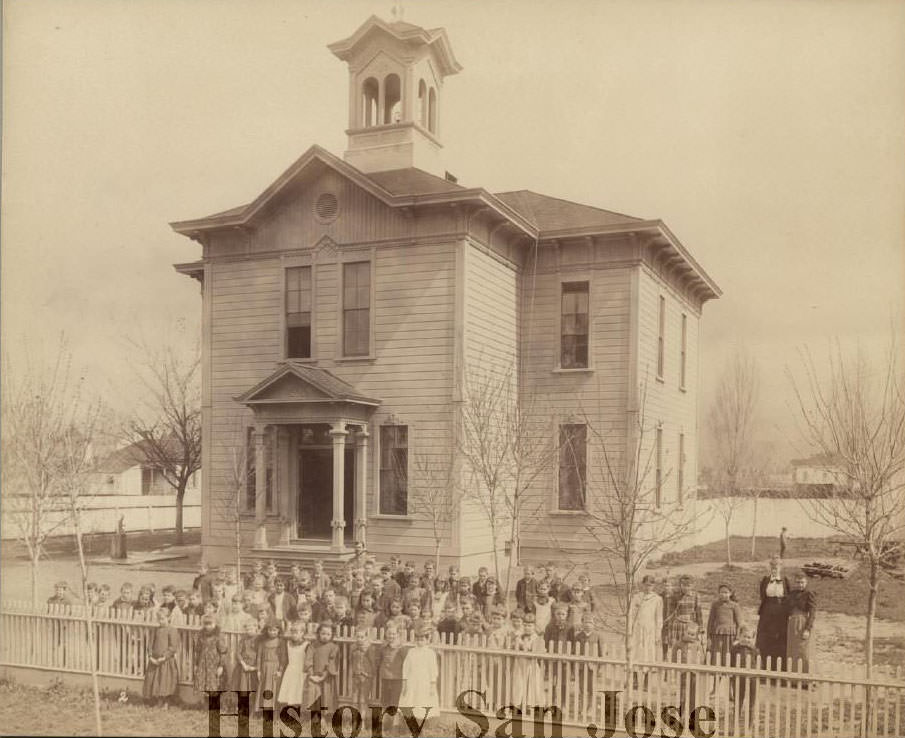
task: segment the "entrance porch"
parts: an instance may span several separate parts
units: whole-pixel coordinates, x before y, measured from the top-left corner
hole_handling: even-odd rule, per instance
[[[236,399],[254,411],[254,455],[255,551],[264,554],[282,552],[347,554],[354,540],[366,544],[367,528],[369,419],[379,401],[361,396],[349,385],[326,370],[286,361],[266,380]],[[278,534],[273,541],[273,517],[278,519]],[[268,520],[271,534],[268,540]]]

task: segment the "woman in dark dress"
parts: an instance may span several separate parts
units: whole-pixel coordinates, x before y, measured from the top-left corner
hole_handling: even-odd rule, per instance
[[[788,610],[786,600],[791,589],[788,578],[781,575],[781,560],[775,556],[770,559],[770,574],[761,580],[759,588],[760,595],[759,618],[757,627],[756,646],[761,657],[765,660],[769,658],[771,662],[770,668],[777,670],[777,659],[786,659]]]

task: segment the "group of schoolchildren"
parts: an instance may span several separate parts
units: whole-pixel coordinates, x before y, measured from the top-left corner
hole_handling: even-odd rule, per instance
[[[537,569],[527,566],[515,589],[517,608],[509,614],[499,583],[481,566],[475,579],[460,575],[454,566],[439,578],[431,561],[418,571],[414,562],[394,557],[381,566],[370,555],[360,555],[333,577],[326,573],[322,562],[316,560],[312,571],[293,564],[287,577],[279,574],[275,563],[256,562],[240,583],[235,568],[212,570],[203,562],[191,590],[143,585],[137,589],[125,582],[113,601],[108,585],[88,585],[88,604],[120,612],[145,613],[158,624],[147,645],[144,697],[165,707],[178,687],[179,624],[200,622],[193,649],[193,685],[198,692],[221,690],[253,692],[257,709],[274,708],[280,703],[309,705],[319,697],[324,706],[336,705],[341,651],[333,639],[340,634],[354,637],[348,661],[348,685],[360,710],[379,692],[381,703],[425,707],[437,704],[438,659],[428,645],[438,633],[447,643],[480,641],[489,647],[542,652],[564,650],[566,644],[600,643],[593,613],[595,606],[588,575],[582,574],[572,586],[565,584],[552,563]],[[74,604],[65,583],[60,582],[48,604]],[[238,645],[231,654],[223,631],[242,632]],[[376,630],[385,632],[383,643],[372,643]]]

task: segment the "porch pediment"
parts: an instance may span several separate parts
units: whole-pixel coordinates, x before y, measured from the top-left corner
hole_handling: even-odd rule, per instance
[[[375,407],[380,404],[380,400],[364,396],[356,391],[355,387],[325,369],[294,362],[282,362],[271,375],[241,395],[234,399],[238,402],[253,407],[259,405],[342,403],[361,406]]]

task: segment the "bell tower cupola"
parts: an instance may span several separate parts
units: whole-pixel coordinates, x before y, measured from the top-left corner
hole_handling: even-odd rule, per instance
[[[399,10],[395,9],[392,23],[372,16],[349,38],[331,44],[327,47],[349,66],[349,103],[348,146],[344,156],[347,162],[365,173],[415,167],[443,177],[444,169],[441,161],[440,115],[442,110],[442,87],[444,78],[460,71],[462,67],[455,58],[444,29],[427,29],[403,21]]]

